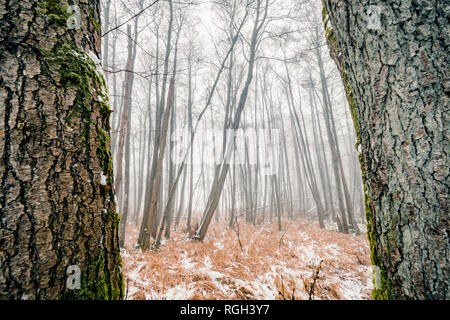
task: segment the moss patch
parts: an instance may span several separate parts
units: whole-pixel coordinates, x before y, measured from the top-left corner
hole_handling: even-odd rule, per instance
[[[100,32],[101,26],[99,21],[91,16],[90,15],[89,20],[90,22],[94,28],[97,32]],[[92,15],[94,14],[92,13],[91,13]]]
[[[68,7],[67,5],[60,5],[60,0],[43,0],[37,4],[42,9],[42,13],[49,18],[49,23],[57,25],[63,27],[67,26],[67,22],[71,14],[67,13]]]
[[[73,109],[68,118],[71,119],[75,116],[79,116],[83,114],[92,112],[92,103],[93,97],[91,88],[105,85],[104,80],[96,72],[96,64],[87,56],[85,52],[79,49],[74,45],[70,46],[66,44],[57,43],[52,50],[41,50],[49,67],[54,71],[58,71],[60,76],[59,81],[60,85],[66,89],[76,87],[77,91]]]
[[[81,289],[68,290],[64,298],[67,300],[118,300],[123,299],[124,291],[124,283],[122,273],[122,262],[119,254],[117,257],[118,265],[110,273],[108,270],[104,252],[102,251],[93,261],[88,267],[86,271],[81,274]]]
[[[100,160],[102,169],[105,176],[106,175],[108,180],[108,184],[112,182],[113,168],[112,159],[109,146],[110,146],[110,136],[106,131],[102,129],[98,129],[97,132],[98,147],[97,148],[97,154]]]
[[[120,222],[121,219],[119,214],[118,214],[114,211],[106,211],[105,209],[104,213],[104,217],[107,221],[111,221],[115,229],[118,229]]]
[[[106,87],[106,83],[102,75],[97,72],[97,66],[86,53],[75,46],[62,43],[58,43],[50,50],[41,50],[46,63],[43,67],[43,74],[49,76],[55,74],[59,74],[59,78],[56,82],[66,90],[72,88],[76,88],[76,96],[73,103],[73,107],[67,118],[69,122],[76,117],[81,118],[83,127],[81,136],[88,154],[90,150],[89,136],[90,130],[90,125],[97,125],[91,121],[91,115],[94,103],[98,100],[100,114],[103,125],[109,131],[109,119],[111,111]],[[99,128],[97,137],[100,142],[97,152],[99,156],[105,174],[112,178],[112,168],[111,155],[109,149],[109,134]],[[94,99],[93,92],[97,93],[97,99]]]
[[[333,30],[329,25],[329,19],[327,11],[325,6],[323,6],[322,13],[322,20],[324,25],[325,35],[326,39],[329,40],[337,49],[337,41]]]

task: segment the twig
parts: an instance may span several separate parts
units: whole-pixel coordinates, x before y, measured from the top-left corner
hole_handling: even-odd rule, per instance
[[[148,9],[158,2],[160,1],[158,0],[156,0],[148,6],[124,22],[115,27],[114,27],[111,29],[102,34],[101,37],[103,37],[105,36],[112,31],[117,29],[124,25],[141,14],[146,10]]]
[[[239,224],[236,217],[235,218],[235,222],[234,220],[233,228],[232,228],[235,233],[236,233],[237,237],[241,250],[242,253],[243,251],[243,247],[240,239],[240,235]]]
[[[316,282],[319,276],[320,271],[323,260],[321,260],[316,270],[314,271],[313,272],[313,282],[310,284],[306,283],[306,282],[304,279],[303,281],[305,288],[309,296],[309,300],[313,300],[314,298],[314,294]]]
[[[125,300],[127,300],[129,287],[129,280],[127,277],[126,282],[127,286],[126,291]]]
[[[281,249],[283,238],[285,235],[287,231],[288,227],[288,225],[286,225],[286,226],[281,237],[280,236],[279,245],[279,249]]]
[[[281,285],[281,292],[280,289],[277,289],[279,294],[283,300],[287,300],[285,295],[284,292],[283,276],[280,273]]]

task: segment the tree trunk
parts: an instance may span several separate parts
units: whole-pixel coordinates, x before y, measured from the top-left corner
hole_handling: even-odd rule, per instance
[[[167,134],[171,109],[173,105],[173,96],[175,79],[174,75],[170,80],[169,90],[167,98],[167,107],[164,113],[161,131],[161,140],[160,149],[158,154],[157,165],[155,173],[155,178],[153,186],[153,190],[159,190],[160,186],[163,168],[162,169],[164,155],[165,151]],[[161,193],[153,192],[150,204],[149,215],[147,230],[149,230],[151,226],[150,224],[153,222],[156,217],[156,211],[158,203],[158,197]],[[150,248],[150,231],[144,234],[143,240],[141,246],[142,249],[146,250]],[[155,232],[156,234],[156,227]]]
[[[37,5],[34,0],[0,2],[0,153],[0,299],[123,299],[123,281],[118,236],[118,224],[113,189],[113,177],[110,145],[109,102],[100,63],[100,15],[99,2],[91,0],[78,3],[81,19],[74,18],[81,23],[71,30],[72,25],[67,23],[70,15],[60,8],[67,1],[44,1]],[[68,277],[77,275],[79,269],[79,286]]]
[[[125,142],[125,138],[127,135],[129,122],[131,122],[132,95],[134,75],[133,73],[136,55],[137,31],[137,24],[138,18],[135,19],[135,34],[134,41],[131,37],[131,25],[127,25],[128,47],[128,55],[126,69],[132,71],[126,73],[124,89],[124,92],[121,121],[119,129],[119,143],[117,153],[117,166],[115,186],[115,190],[117,194],[122,186],[123,159]]]
[[[123,247],[125,242],[125,234],[129,211],[130,171],[130,165],[131,129],[132,125],[131,121],[132,99],[132,95],[134,78],[134,74],[131,72],[127,72],[125,79],[126,85],[123,112],[126,113],[126,126],[120,128],[121,132],[120,136],[122,137],[122,133],[125,133],[124,141],[126,141],[125,150],[125,178],[122,186],[118,185],[116,180],[116,192],[123,188],[123,210],[121,213],[121,219],[119,227],[119,234],[120,246]],[[136,56],[137,50],[136,46],[137,42],[138,28],[138,20],[136,17],[135,21],[134,32],[134,46],[131,35],[131,25],[127,25],[128,45],[128,60],[127,65],[130,69],[129,70],[134,71],[134,63]],[[122,173],[122,151],[119,145],[119,158],[117,163],[118,167],[118,172]]]
[[[148,182],[147,195],[144,204],[144,212],[139,234],[138,243],[141,247],[144,242],[147,242],[146,246],[149,244],[150,235],[154,235],[156,232],[156,226],[157,216],[151,216],[150,209],[154,193],[158,199],[160,196],[160,180],[158,183],[158,188],[154,189],[157,166],[161,141],[161,132],[162,120],[165,107],[166,90],[169,71],[169,60],[171,52],[171,42],[173,22],[173,2],[170,0],[169,3],[170,14],[167,35],[166,50],[165,54],[163,78],[161,92],[159,90],[159,83],[158,68],[156,74],[156,97],[157,101],[155,125],[154,142],[153,153],[150,170],[150,178]],[[159,55],[159,33],[157,28],[156,38],[157,36],[157,58]],[[143,239],[148,239],[148,241]]]
[[[380,28],[368,23],[368,8],[360,2],[325,0],[324,20],[330,52],[342,74],[362,153],[360,155],[365,191],[367,220],[372,262],[380,272],[375,279],[373,298],[411,299],[449,299],[449,221],[448,217],[449,145],[449,116],[446,104],[449,92],[448,69],[448,14],[445,9],[445,2],[423,1],[408,2],[402,1],[370,1],[381,9]]]

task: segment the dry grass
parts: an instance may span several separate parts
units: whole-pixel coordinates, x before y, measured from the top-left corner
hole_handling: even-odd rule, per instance
[[[342,234],[328,230],[320,230],[315,222],[305,219],[294,221],[283,221],[283,231],[279,232],[276,223],[259,226],[253,226],[240,222],[239,236],[244,250],[241,250],[236,233],[223,223],[212,224],[205,242],[190,241],[182,232],[173,231],[172,239],[163,241],[159,252],[134,250],[138,234],[138,228],[129,227],[126,248],[122,250],[127,287],[127,299],[308,299],[311,286],[315,277],[314,292],[314,299],[369,299],[371,287],[371,273],[368,244],[365,235],[357,237]],[[316,272],[322,259],[320,273]]]

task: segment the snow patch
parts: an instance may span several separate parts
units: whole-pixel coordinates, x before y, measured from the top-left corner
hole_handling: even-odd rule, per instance
[[[344,279],[341,279],[339,285],[339,290],[342,294],[342,298],[346,299],[355,300],[360,300],[364,299],[364,294],[363,290],[365,289],[361,284],[361,282],[353,278],[348,278]]]
[[[251,285],[254,289],[254,293],[255,293],[257,299],[268,300],[273,300],[276,298],[277,294],[276,290],[267,284],[259,281],[253,281],[252,280]]]
[[[139,273],[142,268],[146,263],[141,261],[140,263],[139,261],[137,267],[128,274],[128,278],[131,280],[136,281],[138,279],[139,275]]]
[[[107,179],[106,174],[105,176],[103,172],[101,172],[100,177],[100,184],[102,185],[106,185],[107,183]]]
[[[195,292],[195,289],[192,284],[187,285],[189,286],[182,285],[178,285],[167,290],[165,296],[164,294],[164,299],[169,300],[186,300],[193,296]]]
[[[100,59],[98,58],[96,54],[95,54],[90,50],[89,49],[88,54],[89,58],[97,65],[101,65]]]
[[[190,269],[192,269],[196,264],[196,262],[191,262],[191,258],[187,258],[186,252],[182,258],[182,267],[187,270]]]
[[[224,249],[224,245],[223,242],[219,242],[218,241],[214,242],[215,247],[219,249]]]

